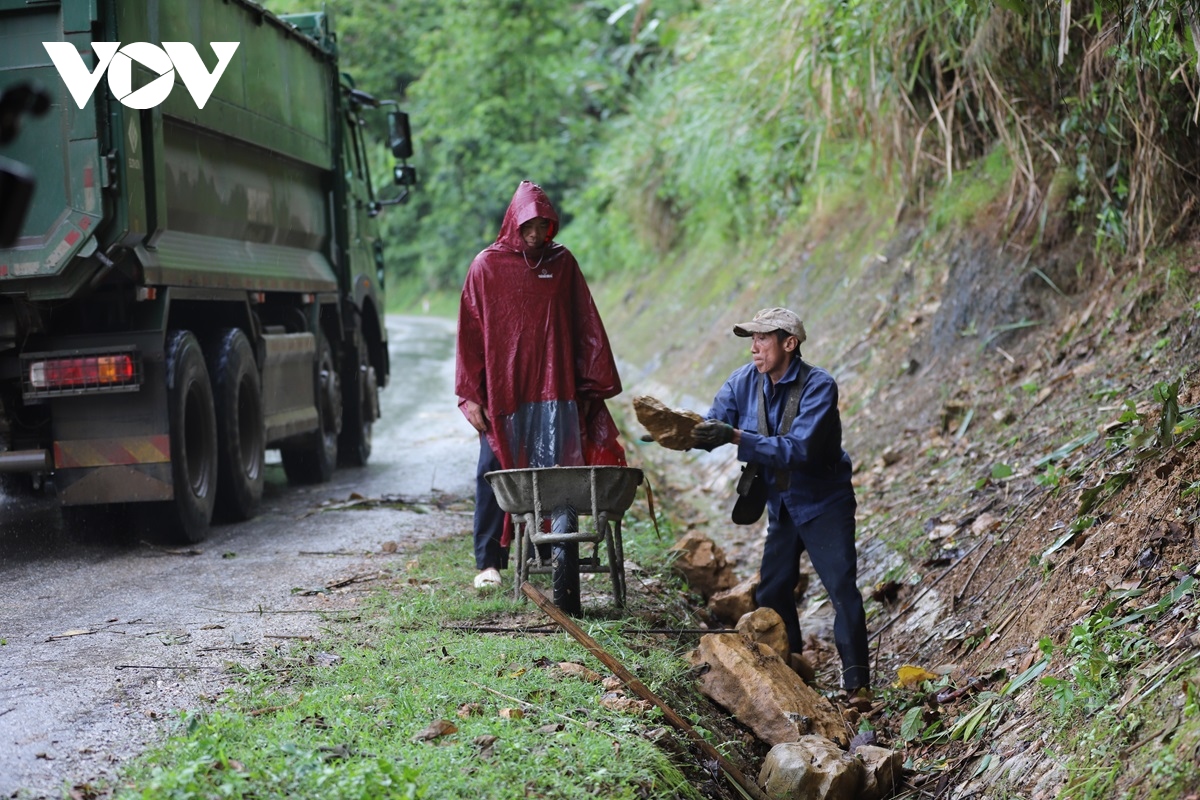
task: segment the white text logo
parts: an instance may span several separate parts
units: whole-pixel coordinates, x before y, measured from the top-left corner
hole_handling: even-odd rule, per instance
[[[95,70],[90,72],[75,45],[65,42],[42,42],[77,105],[82,110],[107,69],[109,87],[123,105],[136,109],[150,109],[162,103],[172,91],[176,70],[198,107],[203,108],[239,45],[235,42],[213,42],[209,44],[219,60],[215,68],[210,74],[192,43],[184,42],[162,42],[161,47],[145,42],[133,42],[122,47],[120,42],[92,42],[98,61]],[[132,65],[135,61],[159,76],[136,91],[132,91]]]

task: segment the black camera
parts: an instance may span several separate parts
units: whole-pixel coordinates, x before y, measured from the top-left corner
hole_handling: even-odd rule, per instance
[[[33,197],[36,180],[32,170],[25,164],[0,156],[0,249],[12,246],[19,235]],[[45,91],[30,83],[21,83],[10,86],[0,94],[0,146],[12,141],[18,133],[22,116],[27,113],[33,116],[40,116],[48,110],[51,102],[50,97]]]

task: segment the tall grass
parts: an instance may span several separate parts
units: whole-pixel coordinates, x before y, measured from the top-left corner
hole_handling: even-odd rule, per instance
[[[589,185],[575,200],[589,229],[580,235],[604,263],[644,263],[680,243],[713,237],[729,243],[768,235],[803,204],[828,169],[845,171],[846,161],[831,164],[824,158],[832,146],[879,177],[899,179],[919,209],[931,188],[953,186],[959,173],[1000,146],[1013,164],[1007,195],[1009,232],[1027,244],[1039,242],[1048,222],[1059,232],[1092,234],[1098,249],[1143,258],[1148,250],[1180,234],[1188,225],[1200,174],[1200,156],[1195,149],[1200,21],[1194,6],[1182,0],[1077,3],[957,0],[743,3],[720,1],[710,3],[683,24],[670,60],[632,104],[631,113],[613,123],[607,144],[594,162]]]

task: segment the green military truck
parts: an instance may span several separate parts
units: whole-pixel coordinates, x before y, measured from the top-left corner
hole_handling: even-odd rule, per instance
[[[372,423],[379,415],[378,392],[390,376],[383,303],[384,259],[375,219],[384,206],[404,201],[416,173],[407,163],[394,166],[395,199],[377,198],[367,163],[372,141],[385,137],[395,159],[412,155],[407,116],[393,104],[356,90],[338,67],[336,38],[327,14],[276,16],[245,0],[0,0],[0,91],[39,85],[50,98],[49,112],[28,118],[0,156],[29,168],[37,184],[11,246],[0,250],[0,476],[8,483],[50,478],[69,524],[87,529],[94,520],[144,525],[183,541],[201,541],[214,519],[232,521],[253,517],[262,497],[266,449],[278,449],[289,482],[329,481],[336,464],[362,465],[370,456]],[[187,64],[180,47],[203,60]]]

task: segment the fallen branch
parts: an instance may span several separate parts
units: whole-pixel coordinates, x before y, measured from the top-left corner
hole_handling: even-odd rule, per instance
[[[389,573],[382,571],[375,571],[373,572],[361,573],[329,583],[325,589],[338,589],[352,584],[390,577]]]
[[[1120,751],[1120,757],[1125,760],[1134,752],[1147,744],[1158,739],[1166,740],[1169,737],[1181,726],[1182,722],[1181,716],[1177,714],[1174,719],[1173,723],[1162,729],[1158,730]]]
[[[134,669],[173,670],[224,670],[225,666],[193,665],[146,665],[120,664],[115,666],[116,670]]]
[[[503,698],[539,712],[544,713],[581,726],[588,730],[592,730],[607,736],[619,744],[621,743],[619,737],[607,732],[599,730],[598,728],[591,728],[585,723],[571,717],[547,710],[527,701],[505,694],[487,686],[469,680],[465,682]]]
[[[93,635],[99,632],[98,630],[92,630],[75,630],[66,632],[62,634],[52,635],[47,638],[44,642],[51,642],[87,635]]]
[[[463,624],[445,625],[445,629],[458,632],[477,633],[509,633],[532,634],[545,634],[556,633],[558,629],[552,626],[537,626],[533,627],[521,626],[510,626],[512,627]]]
[[[600,647],[598,643],[586,633],[534,586],[526,582],[521,585],[521,591],[607,667],[635,694],[659,708],[670,723],[688,736],[709,759],[717,764],[741,791],[755,800],[769,800],[756,784],[748,780],[737,767],[726,759],[686,721],[645,686],[616,659]]]
[[[197,652],[213,652],[222,651],[245,652],[253,652],[254,648],[250,646],[231,646],[227,647],[215,647],[199,648]]]
[[[345,510],[365,505],[372,506],[401,506],[409,508],[422,508],[421,504],[414,501],[406,500],[400,496],[386,495],[376,498],[357,497],[341,503],[333,503],[309,509],[296,519],[302,519],[325,512]]]
[[[271,639],[293,639],[307,641],[311,641],[315,639],[315,637],[311,635],[286,635],[264,634],[264,638]]]
[[[502,633],[545,634],[556,633],[559,629],[554,626],[498,626],[459,624],[445,626],[447,630],[475,633]],[[737,629],[719,628],[631,628],[622,631],[627,634],[656,635],[698,635],[736,633]]]
[[[286,610],[259,609],[251,610],[233,610],[205,607],[197,607],[198,609],[220,613],[235,614],[255,614],[259,615],[276,614],[299,614],[312,613],[335,614],[340,613],[357,615],[358,611],[353,611],[349,609],[308,609]]]
[[[283,705],[265,707],[248,711],[247,716],[254,717],[269,713],[273,713],[279,711],[294,707],[300,703],[304,697],[302,693],[296,700],[291,703]]]

